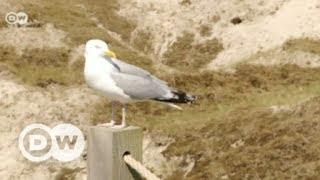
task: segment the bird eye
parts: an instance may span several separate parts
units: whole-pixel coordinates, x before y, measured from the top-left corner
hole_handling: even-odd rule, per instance
[[[93,46],[98,49],[101,48],[97,45]]]

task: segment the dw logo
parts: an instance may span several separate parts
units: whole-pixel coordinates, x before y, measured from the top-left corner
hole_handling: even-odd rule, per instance
[[[13,25],[13,24],[17,24],[22,25],[27,23],[28,21],[28,15],[26,13],[22,12],[14,13],[16,12],[9,12],[8,14],[7,12],[5,19],[7,23]]]
[[[36,124],[31,124],[25,127],[20,134],[19,139],[19,148],[23,156],[29,160],[35,162],[39,162],[44,161],[52,157],[60,161],[65,162],[71,161],[79,157],[83,151],[85,144],[84,137],[80,129],[71,124],[60,124],[51,129],[51,128],[43,124],[34,123]]]

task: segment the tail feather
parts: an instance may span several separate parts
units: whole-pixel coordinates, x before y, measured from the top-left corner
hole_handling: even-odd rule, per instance
[[[165,99],[159,98],[153,99],[155,100],[163,102],[174,103],[194,103],[196,100],[196,96],[188,94],[182,91],[178,90],[174,90],[173,92],[172,90],[173,97]]]
[[[176,105],[172,103],[165,103],[169,106],[175,108],[181,111],[183,110],[181,107]]]

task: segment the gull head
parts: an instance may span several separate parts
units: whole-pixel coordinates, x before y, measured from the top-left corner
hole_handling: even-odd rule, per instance
[[[103,41],[98,39],[94,39],[87,41],[87,42],[85,46],[85,55],[88,56],[108,56],[112,58],[116,58],[116,57],[115,53],[110,50],[106,42]]]

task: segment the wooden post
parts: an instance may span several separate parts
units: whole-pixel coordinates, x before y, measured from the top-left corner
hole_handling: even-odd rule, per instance
[[[123,159],[123,155],[127,152],[129,152],[133,158],[134,158],[142,163],[142,129],[139,127],[135,127],[131,126],[123,129],[115,129],[103,127],[89,127],[88,146],[88,180],[124,180],[141,179],[141,177],[132,169],[126,165]]]

